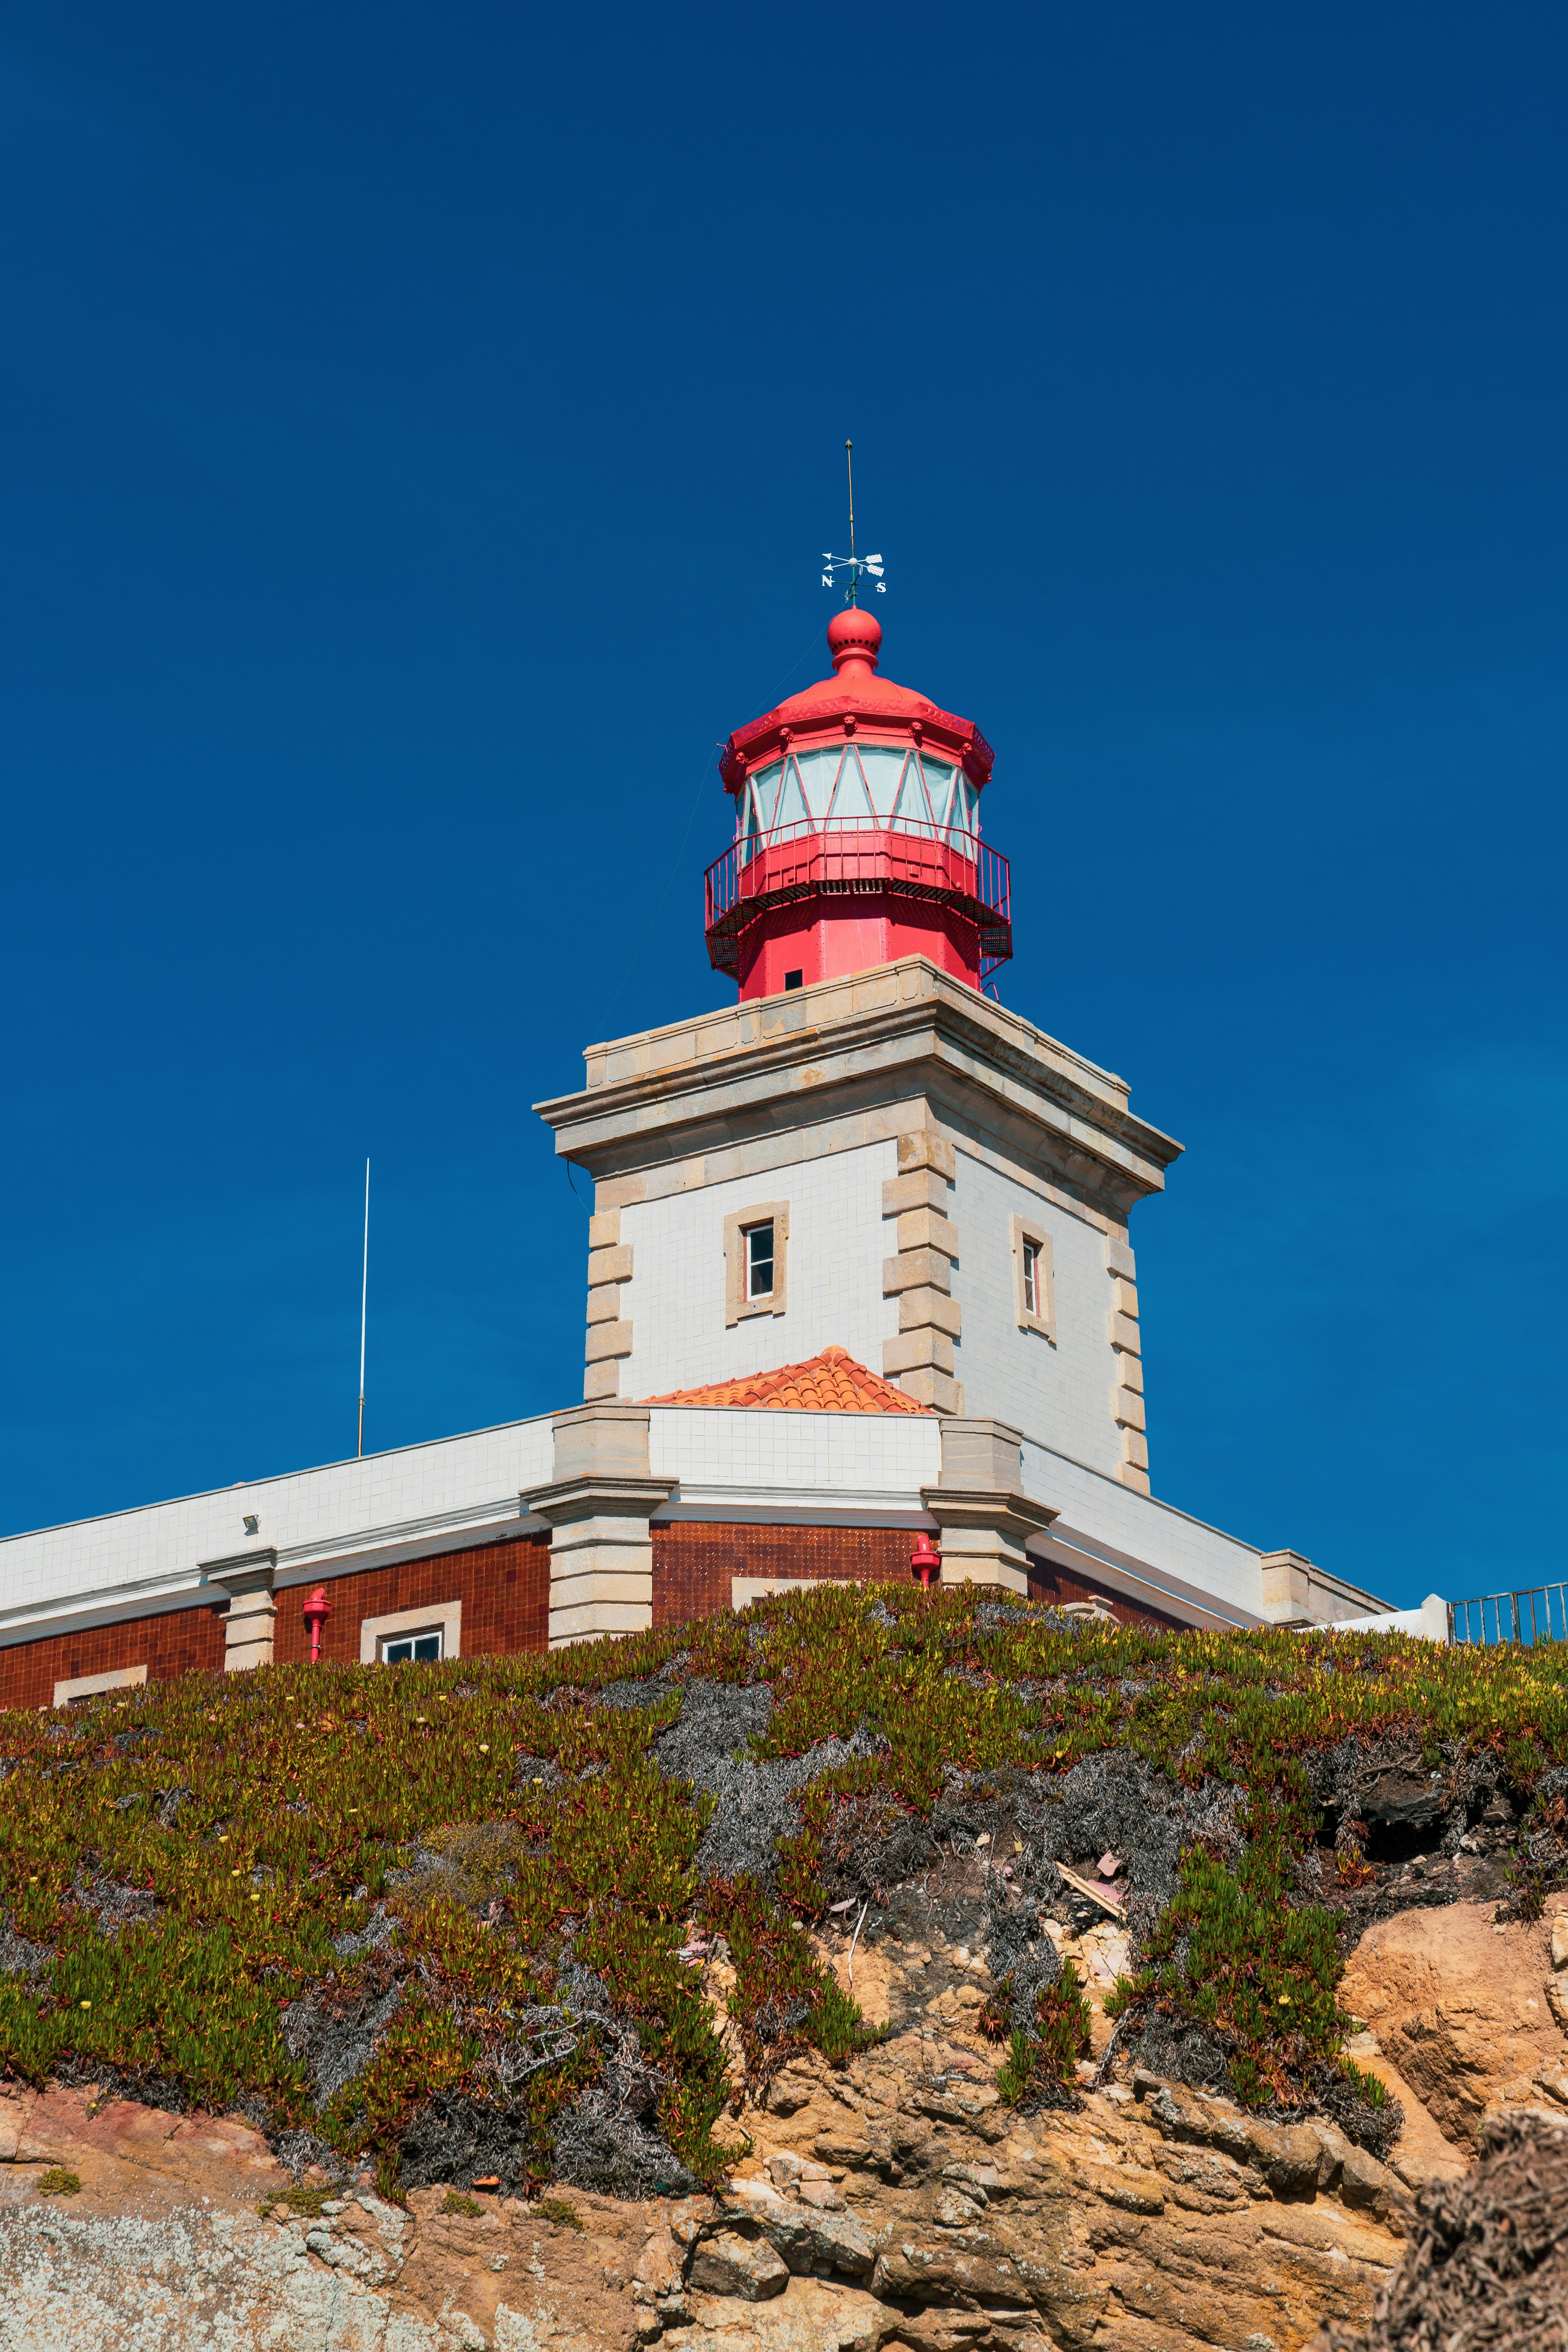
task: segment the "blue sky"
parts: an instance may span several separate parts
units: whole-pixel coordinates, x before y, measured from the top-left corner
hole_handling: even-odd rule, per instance
[[[363,1158],[375,1162],[367,1442],[384,1447],[570,1402],[580,1383],[584,1215],[529,1104],[578,1083],[584,1043],[723,1003],[701,942],[700,875],[728,830],[713,742],[821,671],[818,551],[843,539],[842,441],[854,435],[862,529],[888,558],[885,670],[977,719],[998,752],[986,825],[1013,863],[1018,946],[1003,1000],[1131,1082],[1133,1107],[1188,1146],[1165,1194],[1136,1215],[1155,1490],[1193,1512],[1405,1600],[1562,1574],[1564,1067],[1562,922],[1568,581],[1566,21],[1558,8],[1371,5],[641,12],[281,4],[264,11],[19,4],[0,23],[0,671],[6,1145],[0,1158],[0,1526],[11,1530],[339,1456],[353,1447]]]

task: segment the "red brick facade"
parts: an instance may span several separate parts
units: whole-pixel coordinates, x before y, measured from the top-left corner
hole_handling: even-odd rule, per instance
[[[328,1659],[357,1664],[363,1620],[461,1601],[461,1650],[465,1655],[546,1652],[549,1643],[550,1537],[541,1534],[324,1579],[331,1612],[323,1631],[322,1653]],[[845,1528],[683,1521],[653,1526],[653,1623],[657,1630],[731,1609],[733,1577],[911,1582],[910,1557],[914,1538],[909,1528]],[[226,1601],[219,1601],[0,1648],[0,1708],[49,1706],[56,1682],[146,1664],[151,1680],[224,1667]],[[1095,1587],[1066,1570],[1043,1562],[1030,1567],[1030,1597],[1046,1602],[1105,1598],[1119,1622],[1180,1631],[1180,1621]],[[309,1657],[309,1637],[300,1612],[309,1584],[290,1585],[278,1592],[274,1640],[278,1663],[301,1663]]]
[[[150,1680],[166,1679],[195,1671],[221,1670],[224,1657],[226,1601],[216,1603],[111,1623],[0,1649],[0,1708],[31,1708],[51,1705],[56,1681],[77,1679],[146,1664]]]
[[[330,1660],[358,1664],[362,1620],[458,1601],[462,1603],[461,1649],[464,1655],[544,1652],[548,1646],[550,1538],[542,1534],[328,1579],[325,1587],[332,1612],[323,1629],[322,1655]],[[302,1663],[310,1658],[309,1636],[300,1612],[310,1583],[279,1592],[273,1651],[278,1663]]]
[[[1144,1604],[1133,1602],[1106,1588],[1099,1587],[1053,1562],[1037,1560],[1031,1555],[1028,1582],[1030,1600],[1050,1604],[1072,1601],[1104,1600],[1118,1623],[1143,1625],[1152,1631],[1186,1631],[1182,1621]]]
[[[910,1558],[915,1538],[908,1528],[833,1528],[681,1521],[653,1526],[653,1624],[658,1629],[731,1609],[732,1576],[911,1582]]]

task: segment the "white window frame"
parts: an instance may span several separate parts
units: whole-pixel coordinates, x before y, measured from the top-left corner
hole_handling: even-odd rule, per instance
[[[381,1663],[440,1663],[444,1656],[445,1629],[438,1624],[400,1634],[383,1634],[377,1642]],[[415,1654],[418,1644],[432,1642],[437,1645],[434,1656],[419,1658]],[[407,1652],[407,1655],[394,1656],[393,1652]]]
[[[112,1691],[142,1687],[148,1681],[148,1665],[143,1664],[80,1677],[58,1681],[54,1684],[52,1704],[57,1708],[78,1700]]]
[[[775,1227],[772,1219],[759,1221],[742,1229],[744,1247],[743,1276],[747,1303],[754,1305],[765,1299],[771,1311],[774,1288],[775,1246]],[[767,1258],[768,1282],[765,1291],[757,1286],[759,1252],[754,1245],[756,1238],[765,1233],[767,1236]]]
[[[1054,1345],[1056,1341],[1054,1265],[1051,1238],[1042,1221],[1016,1214],[1010,1219],[1016,1321],[1020,1328],[1037,1333]],[[1025,1253],[1026,1246],[1035,1250],[1036,1297],[1033,1307],[1027,1303]]]
[[[442,1637],[442,1662],[448,1662],[461,1655],[461,1600],[363,1619],[360,1631],[362,1664],[384,1664],[383,1650],[385,1642],[438,1631]]]
[[[787,1249],[789,1235],[789,1203],[785,1202],[760,1202],[725,1217],[723,1231],[725,1263],[725,1318],[727,1328],[758,1315],[784,1315],[787,1309]],[[755,1227],[772,1223],[773,1241],[773,1286],[771,1292],[756,1298],[749,1297],[749,1246],[746,1236]]]

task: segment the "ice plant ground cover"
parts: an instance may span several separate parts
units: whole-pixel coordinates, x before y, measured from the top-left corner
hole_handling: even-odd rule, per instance
[[[839,2063],[873,2037],[810,1937],[846,1885],[871,1890],[1000,1807],[1044,1869],[1100,1850],[1073,1827],[1079,1793],[1113,1769],[1129,1796],[1135,1968],[1111,1998],[1128,2046],[1199,2048],[1244,2105],[1281,2111],[1313,2103],[1331,2079],[1360,2097],[1336,1995],[1351,1906],[1379,1876],[1354,1796],[1371,1769],[1405,1771],[1450,1854],[1497,1790],[1525,1817],[1513,1864],[1518,1904],[1561,1864],[1568,1791],[1568,1704],[1551,1650],[1455,1651],[1394,1635],[1187,1634],[1070,1626],[1041,1609],[984,1593],[832,1586],[763,1601],[743,1615],[552,1654],[388,1667],[285,1667],[171,1682],[64,1710],[0,1717],[0,2055],[12,2075],[97,2080],[166,2105],[245,2110],[270,2132],[374,2168],[387,2193],[438,2162],[441,2134],[490,2135],[508,2186],[564,2177],[556,2141],[615,2108],[681,2179],[716,2180],[726,2162],[716,2129],[742,2060],[752,2089],[803,2044]],[[1005,2095],[1069,2097],[1083,2021],[1076,1988],[1000,1870],[994,1888],[999,1983],[988,2010]],[[700,1705],[710,1722],[748,1725],[704,1790],[672,1767]],[[733,1790],[771,1792],[763,1859],[737,1869],[719,1834]],[[720,1949],[733,1966],[728,2050],[696,1956]],[[1140,1864],[1138,1820],[1165,1835],[1167,1864]]]

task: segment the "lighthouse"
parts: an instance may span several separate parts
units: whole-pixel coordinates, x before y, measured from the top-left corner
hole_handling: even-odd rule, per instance
[[[713,968],[736,977],[742,1002],[788,992],[916,955],[977,989],[1012,952],[1008,860],[983,841],[981,806],[994,755],[975,725],[879,675],[881,627],[873,615],[852,605],[837,615],[826,632],[834,674],[729,736],[719,771],[734,804],[733,843],[705,876],[707,943]]]
[[[1154,1497],[1131,1216],[1162,1188],[1181,1147],[1131,1109],[1128,1085],[996,998],[989,979],[1013,949],[1009,864],[989,840],[994,754],[975,724],[881,675],[881,628],[852,603],[827,627],[828,676],[728,735],[719,766],[731,839],[706,873],[701,912],[711,964],[735,983],[732,1002],[585,1047],[583,1085],[535,1106],[562,1156],[592,1183],[580,1396],[534,1418],[9,1538],[0,1545],[0,1695],[12,1706],[62,1705],[184,1672],[353,1657],[366,1664],[545,1648],[675,1624],[818,1580],[969,1583],[1153,1626],[1389,1622],[1445,1637],[1443,1601],[1413,1622],[1292,1550],[1265,1552]]]

